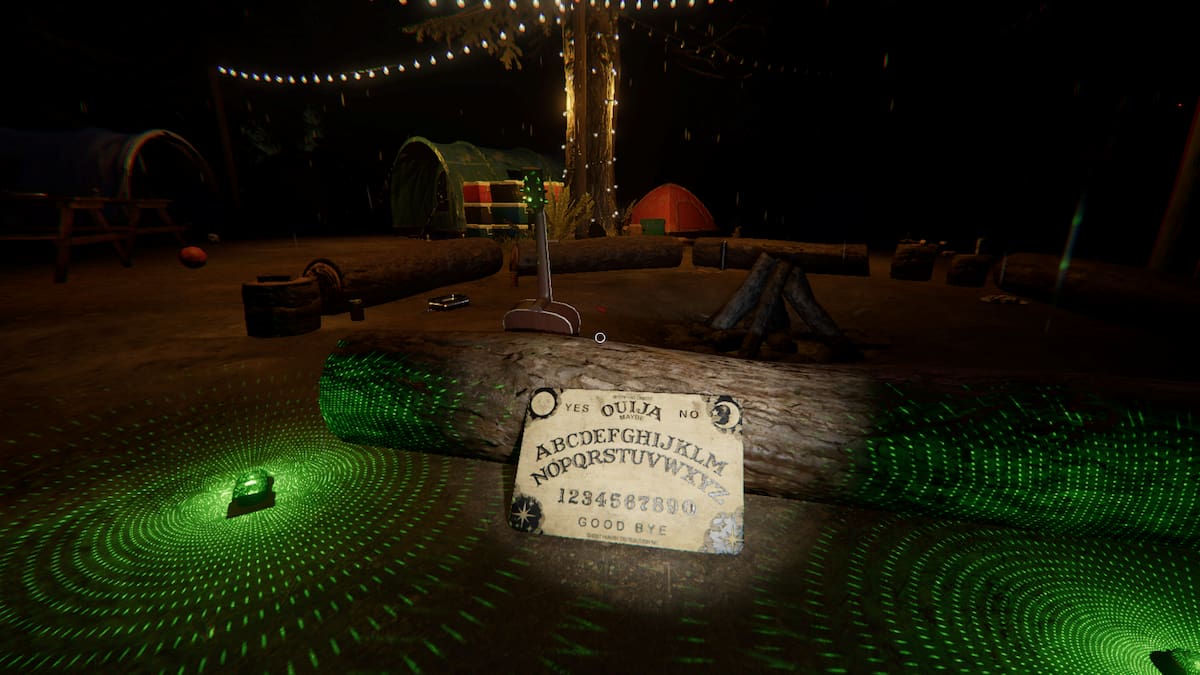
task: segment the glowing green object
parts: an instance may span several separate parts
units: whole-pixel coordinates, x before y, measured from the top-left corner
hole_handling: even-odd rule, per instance
[[[1177,649],[1169,651],[1156,651],[1151,654],[1151,660],[1163,675],[1192,675],[1200,672],[1200,651],[1193,651],[1181,649]]]
[[[543,178],[540,170],[527,170],[524,174],[524,179],[523,192],[525,204],[528,209],[535,212],[541,210],[547,202]]]
[[[273,479],[265,469],[256,468],[243,473],[237,478],[233,491],[232,501],[239,506],[250,506],[260,503],[270,495]]]

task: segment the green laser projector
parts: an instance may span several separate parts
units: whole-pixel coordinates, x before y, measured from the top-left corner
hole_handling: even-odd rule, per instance
[[[243,473],[236,479],[232,494],[232,499],[227,509],[227,519],[267,508],[273,507],[275,503],[275,494],[272,490],[274,479],[265,469],[255,468]]]
[[[1152,652],[1150,657],[1152,662],[1163,675],[1189,675],[1200,674],[1200,651],[1195,651],[1180,649],[1166,651],[1158,651]]]

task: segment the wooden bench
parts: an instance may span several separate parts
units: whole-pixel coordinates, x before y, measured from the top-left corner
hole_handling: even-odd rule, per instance
[[[186,243],[183,235],[188,226],[175,223],[168,212],[172,200],[163,198],[118,198],[91,196],[61,196],[44,193],[6,192],[0,198],[4,203],[45,204],[57,215],[56,221],[46,219],[45,224],[21,225],[18,232],[0,231],[0,241],[51,241],[56,247],[54,282],[62,283],[67,280],[71,246],[96,243],[111,243],[123,266],[131,266],[133,249],[137,236],[141,234],[166,232],[173,233],[181,244]],[[144,211],[154,211],[161,223],[149,226],[142,223]],[[111,212],[114,206],[123,215],[118,222],[111,222],[106,212]],[[90,222],[78,223],[75,215],[81,211],[88,213]]]

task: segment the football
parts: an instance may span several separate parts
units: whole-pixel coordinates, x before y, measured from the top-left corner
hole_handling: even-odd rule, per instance
[[[204,266],[207,261],[207,253],[202,249],[195,246],[189,246],[181,249],[178,255],[179,261],[185,266],[192,269],[196,269]]]

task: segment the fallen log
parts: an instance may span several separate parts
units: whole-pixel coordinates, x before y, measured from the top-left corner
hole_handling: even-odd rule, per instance
[[[783,289],[783,295],[815,336],[833,350],[834,359],[838,361],[854,361],[862,358],[862,353],[844,333],[816,299],[803,269],[795,268],[791,272]]]
[[[656,236],[638,237],[604,237],[548,242],[552,274],[619,270],[663,268],[678,267],[682,263],[684,244],[674,237]],[[537,257],[536,242],[528,239],[518,241],[515,253],[510,261],[510,270],[519,275],[531,275],[537,273]]]
[[[759,298],[753,313],[748,322],[748,331],[738,351],[739,358],[752,358],[757,355],[769,327],[782,309],[786,317],[782,295],[785,283],[793,271],[793,265],[785,261],[780,261],[774,268]]]
[[[1148,534],[1157,537],[1200,538],[1200,499],[1180,499],[1178,489],[1163,489],[1164,480],[1183,490],[1200,478],[1194,450],[1200,442],[1200,384],[1146,381],[1061,373],[983,373],[767,363],[635,345],[541,334],[375,332],[358,332],[342,340],[328,358],[319,382],[319,406],[330,431],[347,442],[516,463],[526,405],[532,392],[541,387],[730,395],[742,405],[746,491],[767,495],[920,512],[1031,527],[1044,526],[1078,534],[1094,527],[1107,534]],[[1139,505],[1136,519],[1127,513],[1130,503]]]
[[[771,320],[755,330],[760,314],[753,315],[755,324],[750,326],[739,353],[742,358],[751,358],[755,356],[767,330],[789,330],[790,320],[783,302],[773,302],[779,297],[785,298],[816,337],[833,350],[835,361],[851,361],[861,359],[861,352],[844,334],[816,299],[803,269],[763,253],[750,270],[745,281],[715,315],[710,320],[708,326],[716,330],[728,330],[738,324],[755,307],[764,308],[762,303],[770,299]],[[776,286],[771,284],[779,273],[785,280]]]
[[[480,238],[460,238],[445,240],[399,240],[385,252],[379,251],[333,259],[321,258],[311,261],[304,269],[302,276],[315,277],[320,287],[321,313],[327,315],[348,312],[350,299],[360,299],[364,307],[387,303],[425,291],[490,276],[500,271],[503,265],[503,250],[495,240]]]
[[[994,281],[998,287],[1008,292],[1056,305],[1074,311],[1118,323],[1149,324],[1155,327],[1190,331],[1195,317],[1200,316],[1200,286],[1183,279],[1166,275],[1142,268],[1083,259],[1071,259],[1060,288],[1059,283],[1061,256],[1050,254],[1016,253],[1005,256],[993,269]]]
[[[760,256],[753,266],[742,284],[716,314],[710,319],[709,324],[713,329],[724,330],[730,329],[743,319],[748,312],[755,307],[763,293],[772,271],[778,263],[777,259],[765,254]]]
[[[699,267],[719,267],[721,263],[721,244],[725,243],[727,248],[725,264],[726,268],[747,269],[752,267],[763,252],[802,268],[809,274],[832,274],[858,276],[869,276],[869,256],[866,244],[830,244],[744,238],[726,238],[703,237],[693,241],[692,264]]]

